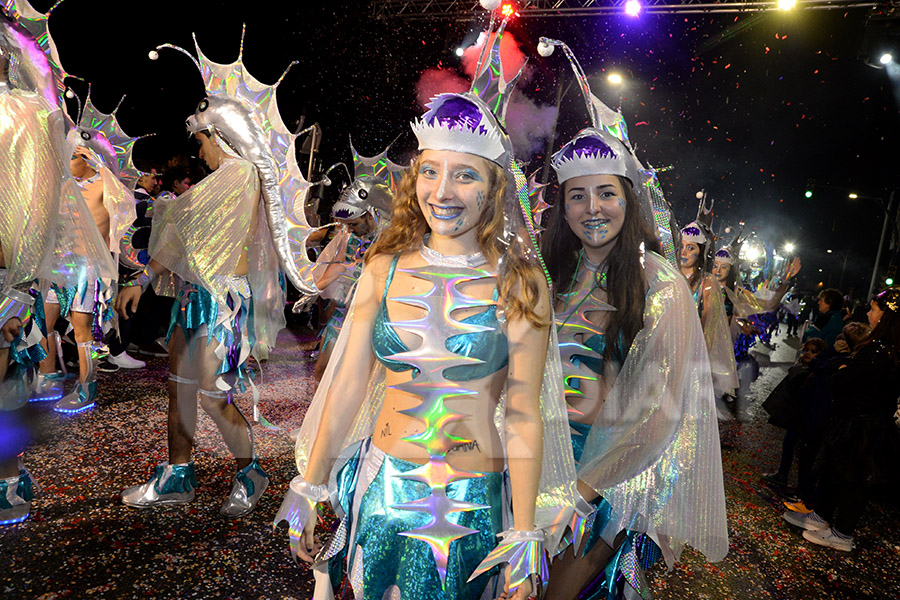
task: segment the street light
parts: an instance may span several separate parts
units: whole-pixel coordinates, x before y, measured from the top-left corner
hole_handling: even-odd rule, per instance
[[[614,85],[620,85],[623,81],[623,77],[619,74],[614,72],[609,74],[607,78],[610,83]]]
[[[827,249],[827,251],[826,252],[830,254],[833,252],[831,249]]]
[[[784,245],[784,251],[789,254],[794,252],[795,246],[793,243],[789,242]]]
[[[785,11],[790,10],[796,5],[796,0],[778,0],[778,8]]]
[[[890,64],[893,60],[892,54],[888,53],[883,53],[879,59],[879,61],[882,65],[886,65]]]
[[[848,196],[849,199],[856,199],[859,197],[858,194],[854,193],[850,193]]]

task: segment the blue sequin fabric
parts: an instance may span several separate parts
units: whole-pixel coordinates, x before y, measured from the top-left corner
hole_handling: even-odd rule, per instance
[[[462,480],[448,485],[447,495],[456,500],[486,505],[490,508],[454,513],[447,518],[452,522],[478,531],[450,543],[446,586],[442,589],[431,550],[425,542],[400,534],[428,524],[432,517],[428,512],[415,512],[392,507],[398,504],[428,497],[430,490],[427,484],[401,478],[400,475],[422,466],[383,453],[374,448],[360,465],[360,469],[374,468],[370,461],[383,459],[377,474],[365,490],[358,504],[355,534],[349,545],[350,578],[358,597],[381,600],[385,591],[395,585],[399,590],[401,600],[478,600],[496,569],[482,575],[470,583],[465,583],[469,576],[497,544],[496,534],[503,530],[503,490],[505,475],[501,473],[485,473],[483,477]],[[338,479],[356,484],[356,479],[345,475]],[[356,461],[351,461],[350,466],[356,468]]]
[[[247,377],[246,360],[256,343],[253,325],[254,310],[249,286],[245,277],[234,277],[233,290],[227,294],[227,308],[231,314],[219,323],[221,308],[208,290],[184,281],[178,287],[176,301],[173,305],[167,341],[171,338],[176,326],[180,326],[184,330],[192,352],[194,341],[198,334],[207,336],[207,345],[214,339],[225,347],[226,353],[217,371],[218,375],[227,375],[226,382],[242,391],[245,390]]]

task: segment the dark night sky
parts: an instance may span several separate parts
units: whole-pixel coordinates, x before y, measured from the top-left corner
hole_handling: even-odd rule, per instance
[[[845,251],[850,253],[844,287],[866,288],[881,228],[882,212],[872,200],[847,200],[847,190],[823,188],[826,184],[885,199],[900,177],[900,112],[886,71],[868,67],[856,58],[863,41],[866,10],[797,12],[785,13],[620,17],[519,19],[508,27],[530,58],[524,94],[539,104],[553,104],[559,78],[572,76],[561,52],[543,59],[533,50],[542,34],[566,41],[579,58],[598,96],[608,104],[622,109],[643,162],[672,169],[660,174],[669,200],[682,223],[693,218],[696,211],[695,193],[703,187],[716,199],[717,228],[743,220],[772,243],[797,242],[808,283],[838,281]],[[421,112],[415,100],[415,83],[421,72],[430,67],[456,68],[459,62],[452,50],[485,26],[483,11],[469,22],[431,21],[409,23],[371,20],[369,2],[173,2],[65,0],[52,14],[49,25],[66,70],[93,83],[93,102],[102,110],[111,110],[123,93],[128,95],[118,114],[124,129],[133,135],[154,132],[158,135],[137,143],[134,156],[160,160],[179,152],[192,152],[182,123],[203,97],[202,79],[187,58],[168,51],[151,63],[146,52],[165,41],[192,49],[191,31],[210,59],[228,63],[237,56],[242,21],[248,23],[243,62],[260,81],[274,82],[292,59],[300,60],[279,88],[279,104],[286,124],[319,122],[324,128],[322,155],[325,165],[349,158],[348,133],[362,153],[375,154],[397,136],[396,159],[415,148],[407,123]],[[583,104],[574,87],[564,96],[555,149],[587,122]],[[603,75],[612,69],[624,73],[627,84],[617,91],[608,86]],[[812,177],[818,185],[812,201],[803,197],[804,185]],[[35,9],[48,10],[52,0],[34,0]],[[540,168],[543,155],[534,155],[530,169]],[[270,7],[264,12],[251,12],[255,6]]]

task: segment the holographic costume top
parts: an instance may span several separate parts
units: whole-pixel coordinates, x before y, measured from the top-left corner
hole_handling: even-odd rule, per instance
[[[480,361],[476,364],[455,366],[447,368],[443,375],[450,381],[469,381],[486,377],[507,366],[509,356],[508,341],[497,319],[497,307],[495,303],[484,311],[460,320],[464,324],[478,326],[481,330],[448,337],[445,345],[447,350],[461,356],[474,358]],[[392,261],[385,285],[379,310],[376,315],[373,328],[372,347],[377,359],[389,370],[400,372],[417,369],[412,364],[389,358],[409,351],[396,332],[390,321],[386,301],[400,255],[396,255]],[[497,301],[497,292],[495,288],[493,302]]]
[[[738,386],[737,369],[734,357],[728,320],[722,292],[718,283],[711,275],[703,275],[700,279],[693,297],[697,304],[703,303],[702,308],[704,315],[703,332],[707,347],[715,395],[719,397],[725,394],[734,394]],[[704,296],[704,286],[710,287],[709,294]]]

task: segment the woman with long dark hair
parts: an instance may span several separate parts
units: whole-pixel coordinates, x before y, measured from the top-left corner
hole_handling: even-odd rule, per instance
[[[582,131],[553,156],[552,164],[561,189],[542,237],[542,251],[556,291],[556,321],[578,480],[580,517],[571,524],[573,544],[552,564],[549,598],[605,598],[624,581],[640,590],[640,573],[621,565],[642,563],[661,553],[671,565],[687,542],[716,562],[727,553],[724,494],[709,361],[697,310],[684,278],[657,253],[660,249],[635,187],[646,177],[626,138],[609,133],[626,131],[621,117],[591,96],[586,103],[595,125]],[[563,42],[542,39],[543,44],[563,47],[579,79],[584,74]],[[605,568],[615,552],[616,562],[611,570]],[[603,581],[603,571],[616,574]],[[590,90],[584,77],[583,89]]]
[[[803,537],[812,543],[844,551],[851,551],[855,545],[853,534],[864,513],[872,489],[895,483],[898,472],[897,457],[900,453],[900,433],[894,420],[900,388],[900,290],[890,288],[874,297],[867,315],[872,331],[854,350],[850,362],[831,377],[829,388],[832,394],[832,418],[825,433],[814,510],[808,513],[789,510],[782,515],[786,521],[804,529]]]

